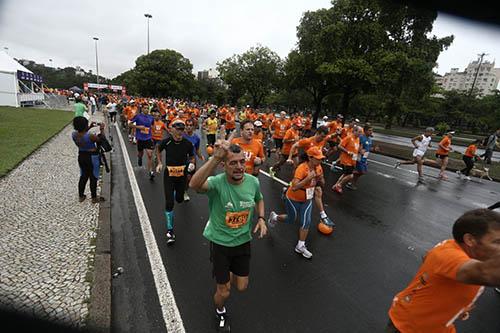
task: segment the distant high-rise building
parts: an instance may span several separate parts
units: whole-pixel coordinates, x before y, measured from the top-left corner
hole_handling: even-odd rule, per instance
[[[469,63],[466,69],[461,73],[458,68],[453,68],[441,78],[436,77],[436,84],[441,86],[445,90],[455,90],[465,92],[469,92],[474,86],[474,91],[478,93],[481,96],[492,95],[497,88],[500,77],[500,68],[494,68],[495,62],[482,61],[481,63],[477,60]]]
[[[217,70],[210,68],[209,70],[199,71],[198,72],[197,79],[200,80],[215,79],[219,77],[219,74]]]

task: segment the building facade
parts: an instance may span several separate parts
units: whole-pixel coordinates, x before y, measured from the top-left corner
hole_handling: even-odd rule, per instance
[[[498,86],[500,75],[500,68],[495,68],[495,62],[482,61],[482,63],[479,60],[470,62],[465,70],[461,72],[458,68],[453,68],[442,77],[440,78],[436,78],[436,84],[446,90],[455,90],[465,92],[469,92],[473,86],[475,91],[480,96],[484,96],[493,94]]]

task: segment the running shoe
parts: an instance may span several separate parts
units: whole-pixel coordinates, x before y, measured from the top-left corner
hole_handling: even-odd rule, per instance
[[[343,192],[342,187],[341,187],[337,185],[338,186],[333,186],[332,189],[334,191],[338,193],[338,194],[342,194]]]
[[[500,294],[500,287],[497,287],[493,289],[495,290],[495,291]]]
[[[346,188],[350,189],[351,190],[357,190],[357,187],[351,183],[350,182],[346,184]]]
[[[301,254],[304,258],[311,259],[313,255],[306,247],[305,245],[298,247],[298,244],[295,248],[295,252]]]
[[[137,143],[137,141],[135,137],[133,137],[132,143],[135,144]]]
[[[83,202],[86,198],[86,196],[84,195],[79,197],[79,202]]]
[[[423,185],[424,181],[424,177],[420,176],[418,178],[418,183],[422,183]]]
[[[187,192],[184,192],[184,201],[190,201],[190,198]]]
[[[277,214],[273,211],[271,211],[269,217],[267,221],[267,223],[269,227],[274,228],[276,226],[277,220]]]
[[[150,180],[154,180],[155,175],[154,172],[155,171],[150,171],[150,175],[148,176],[150,176]]]
[[[447,180],[448,178],[444,173],[443,174],[439,174],[438,178],[443,180]]]
[[[270,167],[269,170],[270,177],[273,178],[275,177],[275,170],[274,172],[273,167]]]
[[[462,174],[458,169],[456,172],[458,178],[462,178]]]
[[[401,161],[400,163],[399,161],[395,163],[394,168],[396,169],[400,167],[401,163]]]
[[[217,332],[231,332],[229,320],[228,316],[226,312],[221,314],[219,314],[216,310]]]
[[[472,179],[468,176],[465,176],[465,179],[469,181]]]
[[[325,224],[326,225],[333,227],[335,227],[336,226],[334,222],[327,216],[323,218],[321,218],[321,222]]]
[[[103,197],[99,196],[98,197],[92,198],[92,203],[100,203],[105,201],[105,199]]]
[[[141,167],[142,167],[143,164],[142,157],[138,157],[138,166]]]
[[[173,231],[174,230],[168,230],[166,236],[167,240],[167,244],[173,244],[175,241],[175,235]]]

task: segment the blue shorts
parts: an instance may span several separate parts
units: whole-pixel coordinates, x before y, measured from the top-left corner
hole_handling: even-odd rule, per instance
[[[299,219],[301,228],[305,230],[309,229],[311,222],[312,200],[308,200],[304,202],[294,201],[285,196],[285,202],[286,208],[287,218],[285,222],[291,224],[295,222],[298,217]]]
[[[355,172],[359,174],[363,174],[367,173],[367,162],[362,162],[358,161],[356,165],[356,167]]]

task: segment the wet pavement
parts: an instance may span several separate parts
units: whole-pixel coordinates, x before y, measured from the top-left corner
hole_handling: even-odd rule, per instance
[[[410,138],[386,134],[374,133],[373,139],[384,142],[396,144],[409,147],[413,147],[412,143]],[[455,145],[452,144],[451,146],[454,151],[458,152],[463,154],[467,147]],[[494,150],[492,160],[496,162],[500,161],[500,152]],[[434,137],[432,145],[435,147],[429,149],[433,150],[437,149],[438,142],[435,141]],[[478,155],[484,154],[484,149],[478,149],[477,151]]]
[[[455,175],[449,174],[450,181],[437,181],[437,169],[425,168],[426,184],[416,186],[415,166],[405,166],[400,169],[393,169],[394,159],[372,154],[368,174],[361,179],[357,191],[345,190],[342,196],[328,190],[340,174],[332,172],[324,165],[327,186],[324,196],[327,214],[336,222],[337,228],[332,236],[322,236],[313,226],[306,243],[314,256],[310,262],[293,252],[297,237],[298,225],[278,225],[267,238],[253,241],[249,290],[243,293],[233,292],[227,306],[232,322],[233,332],[382,332],[387,322],[387,312],[394,295],[407,285],[417,270],[425,252],[443,239],[451,238],[451,224],[466,210],[486,206],[498,200],[500,191],[499,183],[457,180]],[[170,247],[166,246],[162,176],[151,182],[145,170],[137,167],[135,147],[127,143],[127,148],[161,255],[187,332],[210,332],[214,330],[213,303],[214,281],[211,276],[208,241],[201,235],[208,217],[208,197],[189,191],[191,201],[175,206],[176,244]],[[119,145],[115,144],[113,156],[112,214],[113,244],[112,252],[113,268],[122,266],[125,272],[113,281],[113,331],[118,332],[165,332],[165,327],[157,295]],[[500,296],[487,287],[468,321],[457,323],[458,332],[500,332]],[[280,196],[281,184],[261,174],[260,180],[266,206],[266,214],[273,210],[284,212],[284,206]],[[291,175],[291,168],[285,167],[277,176],[288,182]],[[318,212],[314,206],[313,221],[319,221]]]

